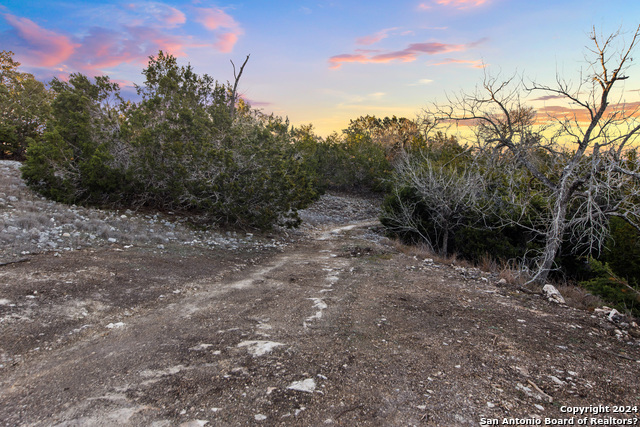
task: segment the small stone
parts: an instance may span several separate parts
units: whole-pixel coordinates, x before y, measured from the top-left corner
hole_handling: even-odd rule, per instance
[[[110,324],[106,325],[106,328],[111,329],[121,328],[125,326],[125,323],[121,322],[116,322],[118,323],[108,323]]]
[[[258,421],[263,421],[267,419],[267,416],[266,416],[262,414],[256,414],[254,417],[255,420]]]
[[[117,241],[117,239],[115,238],[108,238],[108,242],[112,243],[116,243]]]
[[[310,393],[313,393],[315,389],[316,385],[315,380],[310,378],[300,381],[295,381],[288,386],[287,388],[293,390]]]
[[[613,322],[621,318],[622,316],[620,312],[615,309],[611,309],[611,310],[608,315],[608,319]]]
[[[549,376],[554,383],[561,386],[564,386],[566,383],[558,378],[552,375]]]

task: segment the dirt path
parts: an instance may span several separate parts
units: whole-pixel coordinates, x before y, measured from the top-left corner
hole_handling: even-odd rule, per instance
[[[281,251],[209,250],[168,245],[165,251],[115,245],[109,248],[32,256],[29,261],[0,267],[0,419],[3,425],[71,426],[86,425],[194,426],[201,425],[382,425],[475,425],[505,418],[571,419],[561,407],[639,405],[640,349],[636,339],[616,335],[616,326],[601,317],[549,303],[541,298],[498,287],[479,270],[443,265],[394,251],[368,229],[375,221],[321,227]],[[589,416],[631,419],[638,410]]]

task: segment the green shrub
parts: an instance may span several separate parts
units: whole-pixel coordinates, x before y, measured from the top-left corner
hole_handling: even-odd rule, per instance
[[[602,255],[600,258],[607,263],[616,274],[635,286],[640,285],[640,234],[637,229],[629,224],[621,218],[614,217],[610,219],[610,236]]]
[[[97,77],[94,84],[83,75],[72,75],[68,83],[53,80],[52,86],[56,94],[52,116],[43,140],[29,149],[23,175],[28,184],[46,196],[67,203],[85,203],[126,207],[147,207],[195,212],[206,215],[211,221],[251,227],[269,228],[276,224],[295,227],[299,222],[297,211],[310,203],[317,195],[312,186],[312,180],[296,157],[290,137],[280,119],[253,112],[247,107],[238,108],[233,122],[229,114],[230,90],[207,76],[198,76],[188,67],[179,67],[174,58],[160,53],[145,70],[145,85],[137,89],[143,100],[137,103],[126,103],[119,98],[118,88],[105,77]]]
[[[43,83],[36,80],[33,75],[18,71],[20,64],[13,60],[13,52],[1,51],[0,56],[0,158],[23,160],[28,146],[42,137],[45,122],[49,115],[52,96]]]
[[[307,135],[301,136],[297,134],[296,148],[301,156],[303,166],[313,178],[316,191],[323,192],[329,188],[337,190],[381,192],[385,190],[392,169],[389,161],[386,157],[384,147],[373,142],[369,137],[359,134],[350,134],[339,136],[334,133],[325,140]]]
[[[630,311],[635,317],[640,317],[640,291],[632,287],[624,280],[620,278],[614,273],[609,265],[592,258],[589,260],[590,272],[591,277],[587,280],[580,282],[581,286],[588,290],[594,294],[599,296],[620,311]]]

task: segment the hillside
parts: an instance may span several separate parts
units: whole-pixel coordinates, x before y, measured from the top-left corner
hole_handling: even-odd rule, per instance
[[[66,426],[79,425],[191,426],[284,425],[423,425],[444,426],[491,424],[504,419],[563,420],[589,418],[586,425],[638,424],[640,351],[637,326],[628,319],[607,315],[606,311],[588,312],[549,302],[539,295],[525,294],[499,283],[496,275],[455,264],[438,264],[425,254],[396,246],[377,232],[376,201],[340,194],[328,194],[301,215],[306,222],[300,230],[268,234],[212,231],[187,226],[177,215],[136,212],[112,212],[55,204],[35,196],[21,183],[16,162],[0,163],[0,224],[2,231],[0,278],[0,417],[4,425]],[[566,407],[588,409],[595,405],[608,407],[609,413],[570,415]]]

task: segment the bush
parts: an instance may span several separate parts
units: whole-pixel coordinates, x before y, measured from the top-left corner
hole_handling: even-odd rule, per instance
[[[105,77],[99,77],[94,84],[85,76],[73,73],[67,83],[56,79],[50,84],[56,96],[52,104],[52,115],[42,140],[32,143],[27,152],[27,159],[23,168],[23,177],[30,186],[42,194],[57,201],[69,203],[77,203],[81,202],[102,204],[119,201],[124,183],[124,171],[112,166],[114,144],[118,137],[118,126],[117,113],[106,106],[105,102],[117,93],[117,85],[111,82]]]
[[[580,285],[594,294],[601,297],[620,311],[628,311],[636,317],[640,317],[640,291],[632,287],[624,280],[620,278],[614,273],[609,265],[592,258],[589,261],[591,279],[580,282]]]
[[[610,219],[610,237],[600,259],[607,263],[616,274],[635,286],[640,285],[640,232],[621,218],[614,217]]]
[[[366,191],[381,192],[385,191],[388,179],[391,174],[391,165],[385,154],[385,148],[373,142],[368,136],[357,134],[350,134],[339,136],[334,133],[325,140],[315,137],[298,135],[298,141],[296,147],[300,153],[304,167],[313,178],[315,187],[320,193],[328,189],[354,191]]]
[[[58,201],[130,207],[146,206],[155,208],[195,212],[206,215],[211,221],[251,227],[268,228],[276,224],[295,227],[300,221],[296,212],[316,198],[310,178],[295,155],[289,134],[278,124],[281,120],[254,112],[247,107],[239,108],[232,122],[229,113],[230,90],[207,76],[198,76],[188,67],[179,67],[174,58],[160,53],[145,70],[146,83],[137,90],[143,99],[138,103],[126,103],[120,99],[117,86],[104,77],[97,77],[94,84],[83,75],[73,74],[67,84],[56,80],[51,84],[56,94],[53,104],[53,115],[43,141],[31,147],[22,173],[28,184],[41,193]]]
[[[528,200],[526,213],[516,211],[511,203],[514,198],[512,189],[503,186],[504,176],[483,164],[482,158],[473,162],[468,152],[453,139],[439,133],[436,139],[425,146],[412,149],[396,160],[390,191],[383,203],[381,221],[389,233],[400,238],[406,243],[426,244],[442,256],[455,254],[471,261],[479,262],[489,256],[498,261],[505,261],[524,258],[527,252],[539,248],[539,242],[535,238],[535,220],[539,203],[528,199],[525,184],[515,190],[521,193],[517,197]],[[526,177],[517,181],[527,182]]]
[[[42,137],[45,122],[49,115],[51,98],[51,93],[46,89],[44,84],[36,80],[32,74],[17,71],[21,64],[13,60],[13,52],[1,51],[0,56],[0,158],[6,158],[18,160],[23,160],[28,146]]]

